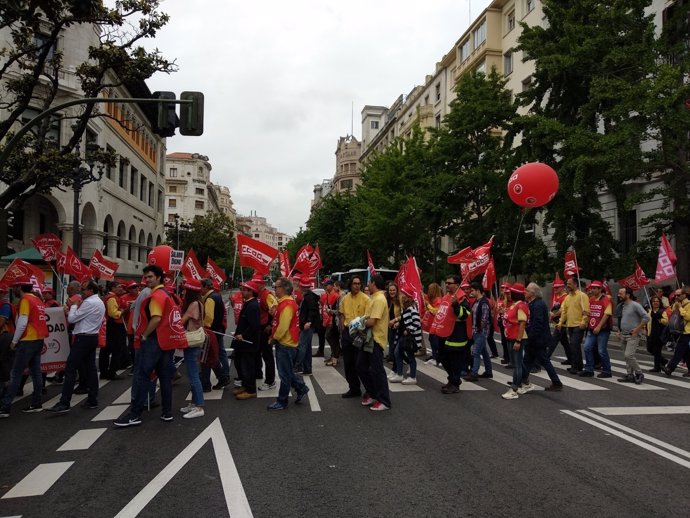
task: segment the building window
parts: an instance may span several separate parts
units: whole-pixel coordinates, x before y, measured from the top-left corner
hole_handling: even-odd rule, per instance
[[[340,185],[340,189],[343,190],[347,190],[352,189],[353,185],[353,181],[351,179],[347,179],[345,180],[341,180]]]
[[[60,123],[61,115],[58,114],[50,117],[50,125],[45,135],[45,139],[56,148],[60,146]],[[31,120],[37,116],[42,111],[32,108],[26,108],[22,114],[21,119],[23,126]],[[38,128],[35,127],[34,129],[30,130],[34,135],[37,135]]]
[[[476,72],[486,73],[486,64],[484,60],[475,68]]]
[[[436,100],[437,102],[441,100],[441,88],[440,83],[437,83],[435,86],[435,90]]]
[[[463,62],[467,60],[469,58],[471,51],[469,37],[468,39],[464,41],[461,45],[460,50],[460,61]]]
[[[513,71],[513,56],[512,52],[509,51],[504,54],[504,75],[510,75]]]
[[[173,178],[177,177],[177,168],[170,168],[169,171],[169,175],[172,179]]]
[[[204,201],[197,200],[199,201],[195,201],[195,209],[203,210],[204,208]]]
[[[522,90],[523,92],[528,90],[531,86],[532,82],[532,76],[530,75],[522,81]]]
[[[197,178],[204,178],[204,172],[203,167],[198,167],[197,172]]]
[[[138,178],[138,171],[136,168],[132,167],[130,173],[130,194],[134,196],[138,195],[137,194]]]
[[[515,17],[515,11],[513,10],[506,15],[506,31],[507,33],[512,31],[515,27],[516,22]]]
[[[171,223],[175,223],[176,219],[177,218],[179,217],[178,214],[174,213],[170,213],[168,216],[168,222]]]
[[[145,202],[147,198],[146,195],[146,189],[148,181],[147,181],[146,177],[142,174],[140,178],[140,189],[139,193],[141,202]]]
[[[637,212],[634,208],[633,210],[625,211],[622,215],[620,223],[620,241],[623,253],[626,253],[633,249],[634,246],[637,241]]]
[[[150,181],[148,184],[148,205],[153,208],[154,208],[154,204],[155,188],[154,184]]]
[[[437,129],[441,127],[441,115],[439,114],[435,116],[435,126]]]
[[[178,201],[174,198],[170,198],[168,201],[168,207],[171,208],[176,208],[177,206],[176,201]]]
[[[474,43],[474,48],[475,50],[483,44],[486,39],[486,20],[483,20],[481,23],[473,33]]]
[[[379,121],[375,120],[373,121],[371,121],[370,128],[373,129],[379,129]]]
[[[168,191],[171,193],[177,193],[177,186],[174,186],[172,185],[168,187]]]
[[[425,95],[424,100],[424,104],[427,105],[429,104],[429,95],[427,95],[429,94]]]
[[[259,233],[255,233],[254,236],[256,238],[260,238],[260,234]]]
[[[157,209],[159,212],[163,211],[164,199],[164,193],[162,189],[158,189],[158,194]]]
[[[33,42],[36,48],[36,59],[46,51],[44,47],[50,44],[45,60],[45,65],[51,64],[55,51],[56,46],[56,42],[54,40],[51,44],[50,37],[47,35],[38,33],[34,35]]]
[[[114,176],[115,172],[115,166],[113,165],[107,165],[106,168],[106,176],[107,178],[112,180]],[[115,152],[113,148],[108,145],[106,145],[106,152],[112,156],[114,156]]]
[[[535,0],[526,0],[526,13],[530,13],[535,7]]]
[[[203,188],[195,188],[195,194],[198,195],[202,195],[202,197],[205,193]]]
[[[127,170],[126,172],[127,165],[126,161],[124,158],[120,157],[119,164],[119,179],[118,183],[121,188],[126,189],[126,180]]]

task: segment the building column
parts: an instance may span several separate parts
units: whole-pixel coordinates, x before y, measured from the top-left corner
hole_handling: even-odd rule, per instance
[[[108,235],[106,239],[107,239],[107,243],[108,257],[112,259],[117,259],[117,252],[119,241],[118,236]]]
[[[90,258],[93,254],[95,250],[101,250],[103,246],[103,239],[105,232],[92,229],[87,229],[83,231],[81,239],[81,251],[82,257]]]

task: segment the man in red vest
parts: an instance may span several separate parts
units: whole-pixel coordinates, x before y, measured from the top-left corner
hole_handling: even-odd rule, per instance
[[[160,381],[162,406],[161,420],[168,422],[173,420],[172,407],[172,378],[174,370],[173,357],[175,349],[185,349],[188,345],[184,328],[182,324],[180,310],[163,286],[163,270],[157,265],[148,265],[143,270],[146,283],[151,290],[150,294],[141,304],[138,323],[135,333],[135,344],[140,341],[139,358],[134,375],[139,387],[146,387],[155,369]],[[148,395],[146,390],[137,390],[133,403],[128,414],[113,423],[120,428],[141,425],[141,415],[146,404]]]
[[[255,366],[256,370],[256,379],[264,378],[264,383],[257,388],[263,391],[275,388],[275,365],[272,346],[269,339],[271,334],[273,318],[277,307],[277,300],[273,293],[265,287],[263,274],[254,274],[251,280],[257,286],[259,290],[256,296],[259,306],[260,324],[261,330],[259,347],[256,356]],[[265,377],[263,376],[262,367],[262,360],[265,367]]]
[[[33,293],[33,287],[30,278],[20,278],[13,285],[14,293],[20,300],[14,334],[9,348],[15,351],[15,356],[10,376],[10,381],[6,391],[0,402],[0,417],[5,418],[9,417],[11,404],[18,390],[24,370],[29,367],[33,381],[33,392],[31,405],[25,408],[24,412],[39,412],[43,410],[41,402],[43,384],[41,372],[41,355],[44,344],[44,340],[48,335],[47,321],[44,302]]]

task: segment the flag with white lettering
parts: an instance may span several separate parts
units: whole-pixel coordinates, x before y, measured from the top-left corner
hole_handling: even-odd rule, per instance
[[[290,264],[289,251],[287,248],[280,252],[279,255],[280,271],[282,276],[287,277],[290,275],[291,268]]]
[[[278,250],[260,241],[238,233],[237,238],[240,266],[252,268],[258,273],[267,274],[271,264],[278,254]]]
[[[182,275],[186,278],[200,280],[209,277],[208,272],[201,265],[193,249],[190,249],[185,258],[181,271]]]
[[[114,278],[115,274],[119,267],[119,263],[105,259],[100,250],[96,249],[91,257],[89,265],[89,269],[93,272],[95,277],[105,280],[111,280]]]
[[[635,271],[629,276],[617,281],[620,287],[629,288],[635,291],[642,289],[643,287],[650,283],[641,267],[636,260],[635,267]]]
[[[40,290],[45,282],[45,273],[39,268],[27,262],[20,259],[14,259],[0,279],[0,287],[7,288],[16,283],[31,284]]]
[[[45,262],[50,262],[56,259],[56,252],[61,250],[62,242],[59,237],[51,233],[44,233],[32,239],[32,242],[43,258]]]
[[[677,257],[668,239],[665,234],[662,234],[661,238],[655,275],[655,282],[661,282],[676,277],[675,265],[677,262]]]
[[[570,250],[565,253],[564,259],[564,275],[566,279],[573,276],[578,276],[581,269],[578,266],[577,261],[576,254],[575,250]]]
[[[301,247],[297,254],[295,258],[295,263],[292,269],[297,270],[308,275],[310,275],[311,264],[310,259],[314,251],[311,245],[307,243]]]
[[[223,285],[227,279],[227,277],[223,269],[218,265],[208,256],[207,261],[206,270],[212,279]]]

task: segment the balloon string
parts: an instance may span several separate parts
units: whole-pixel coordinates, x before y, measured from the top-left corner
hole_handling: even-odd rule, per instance
[[[521,228],[526,211],[526,209],[522,211],[522,214],[518,228],[515,241],[514,246],[511,257],[508,273],[508,277],[510,277],[512,269],[512,266],[517,246],[520,234]]]

